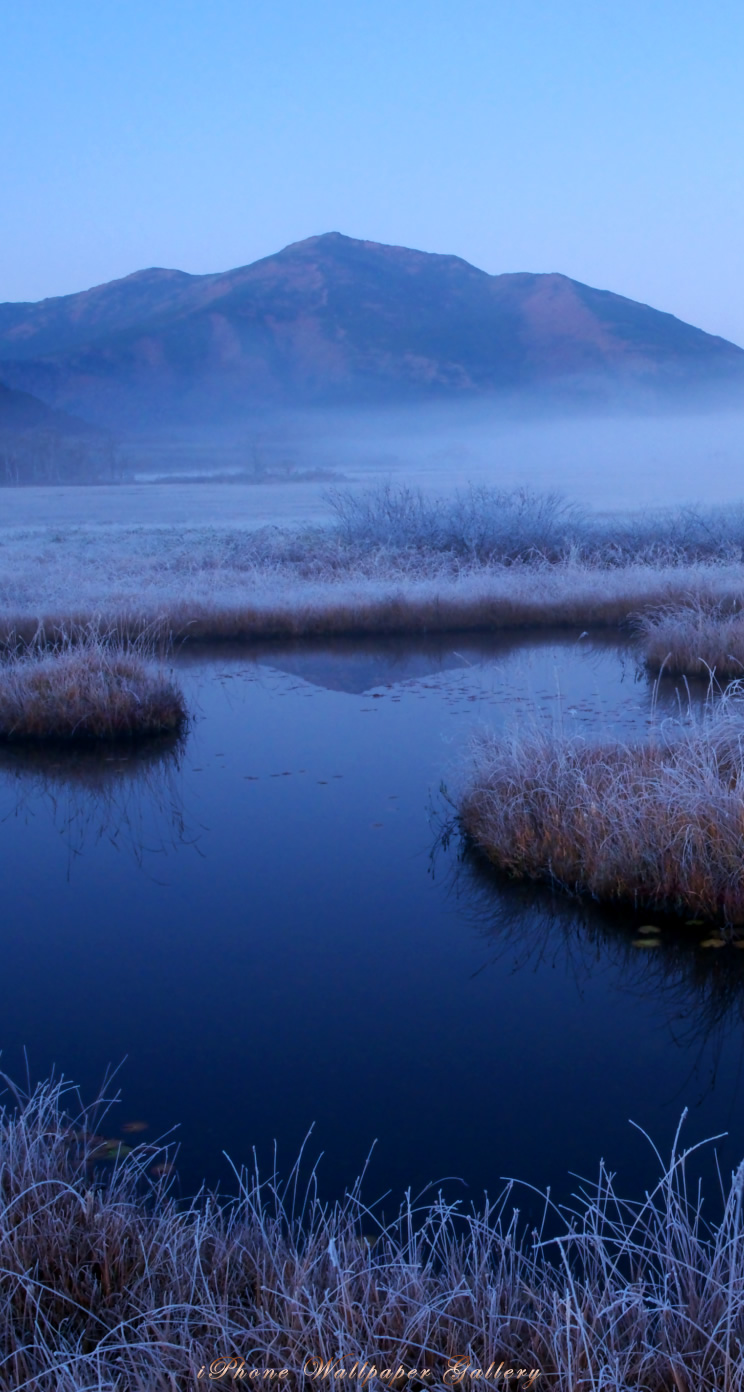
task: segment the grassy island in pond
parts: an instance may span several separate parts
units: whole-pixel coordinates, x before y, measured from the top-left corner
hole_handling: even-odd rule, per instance
[[[187,720],[183,695],[169,675],[134,647],[84,637],[80,643],[65,642],[48,650],[38,647],[0,658],[0,741],[69,741],[112,740],[179,731]]]
[[[477,744],[470,776],[461,798],[460,811],[464,830],[495,865],[515,876],[555,882],[573,891],[588,892],[600,901],[620,901],[719,921],[744,928],[744,691],[738,682],[696,716],[665,724],[646,741],[626,745],[618,740],[594,741],[533,728],[510,736],[484,735]]]
[[[696,600],[691,594],[684,602],[644,616],[639,623],[642,650],[646,664],[650,670],[670,675],[713,676],[720,680],[740,678],[744,672],[744,613],[741,596],[730,596],[715,602],[702,596]]]

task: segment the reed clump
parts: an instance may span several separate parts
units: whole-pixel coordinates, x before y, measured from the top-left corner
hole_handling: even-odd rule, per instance
[[[162,666],[154,662],[142,642],[138,645],[89,634],[58,637],[50,646],[40,641],[6,651],[0,660],[0,741],[55,741],[78,742],[124,739],[176,732],[187,722],[183,693]]]
[[[365,1206],[358,1183],[341,1202],[322,1203],[314,1179],[303,1185],[296,1166],[284,1182],[273,1172],[264,1181],[257,1169],[236,1171],[237,1194],[222,1201],[203,1191],[190,1202],[177,1203],[152,1147],[136,1146],[129,1152],[98,1132],[111,1119],[81,1108],[69,1086],[50,1079],[0,1114],[0,1386],[35,1391],[183,1392],[208,1378],[213,1359],[236,1360],[216,1375],[223,1385],[251,1384],[250,1371],[272,1368],[292,1390],[316,1386],[318,1358],[333,1365],[321,1385],[334,1384],[333,1369],[363,1363],[379,1372],[362,1386],[454,1386],[451,1365],[524,1367],[519,1386],[601,1389],[605,1392],[738,1392],[744,1381],[744,1249],[741,1202],[744,1166],[733,1175],[716,1219],[706,1219],[678,1133],[656,1186],[637,1202],[619,1197],[605,1164],[567,1208],[545,1199],[546,1218],[539,1230],[521,1232],[511,1182],[497,1199],[465,1211],[439,1197],[414,1205],[409,1196],[391,1221]],[[405,1377],[413,1368],[431,1370],[426,1380]],[[406,1372],[397,1380],[378,1373],[401,1366]]]
[[[515,876],[550,881],[576,892],[588,892],[600,901],[620,901],[717,920],[729,926],[744,927],[744,686],[733,682],[716,702],[709,701],[701,714],[665,723],[645,742],[594,741],[536,728],[503,736],[484,734],[475,746],[472,768],[459,805],[463,829],[495,865]]]
[[[664,671],[671,675],[714,676],[722,680],[740,678],[744,672],[744,609],[738,596],[716,601],[690,596],[685,603],[665,607],[641,616],[637,624],[644,660],[649,669],[657,672]]]

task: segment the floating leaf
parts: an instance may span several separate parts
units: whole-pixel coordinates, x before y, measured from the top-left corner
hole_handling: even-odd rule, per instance
[[[661,929],[655,925],[643,925],[637,930],[640,935],[655,935],[660,933]]]
[[[100,1159],[107,1161],[114,1161],[131,1153],[131,1147],[117,1140],[101,1139],[100,1144],[96,1144],[90,1152],[91,1158]]]
[[[658,948],[662,945],[659,940],[651,937],[646,937],[633,940],[632,944],[634,947],[650,949]]]
[[[719,937],[711,937],[702,941],[699,945],[703,948],[720,948],[726,945],[724,939]]]
[[[145,1121],[141,1120],[135,1120],[123,1124],[121,1128],[122,1132],[130,1134],[143,1131],[149,1128],[149,1124]]]
[[[693,919],[689,920],[686,920],[686,926],[704,926],[704,920],[700,919]]]

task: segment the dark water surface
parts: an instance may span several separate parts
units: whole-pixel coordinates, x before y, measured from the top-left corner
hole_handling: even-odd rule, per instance
[[[443,638],[187,652],[177,662],[195,718],[183,750],[154,746],[134,758],[1,755],[0,830],[4,870],[0,1039],[4,1070],[19,1078],[26,1047],[33,1079],[55,1065],[92,1097],[107,1067],[127,1058],[117,1078],[123,1097],[106,1126],[126,1138],[126,1123],[147,1121],[144,1141],[178,1124],[180,1183],[188,1193],[203,1179],[230,1187],[225,1151],[237,1164],[251,1160],[253,1146],[267,1168],[277,1141],[280,1169],[288,1170],[312,1124],[308,1155],[323,1153],[320,1185],[331,1196],[352,1182],[377,1139],[365,1188],[369,1197],[460,1175],[463,1196],[496,1191],[504,1174],[570,1193],[569,1170],[593,1177],[603,1155],[631,1193],[650,1182],[657,1169],[631,1118],[667,1151],[682,1108],[688,1106],[687,1141],[728,1130],[718,1149],[726,1172],[744,1151],[742,1103],[744,952],[702,949],[700,928],[666,925],[659,950],[634,949],[633,915],[569,902],[544,890],[497,882],[452,842],[431,858],[444,803],[439,782],[453,786],[472,727],[540,717],[573,729],[641,734],[650,720],[652,693],[627,650],[591,639],[447,636]],[[670,689],[658,706],[674,708]]]

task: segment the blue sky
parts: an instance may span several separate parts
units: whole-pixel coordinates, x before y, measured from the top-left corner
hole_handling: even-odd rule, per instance
[[[38,0],[26,5],[3,0],[0,61],[1,183],[0,300],[31,299],[78,290],[153,264],[200,272],[241,265],[314,233],[330,231],[460,255],[489,271],[555,271],[642,300],[744,344],[744,289],[742,285],[744,124],[744,5],[721,0],[712,5],[674,0],[290,0]]]

